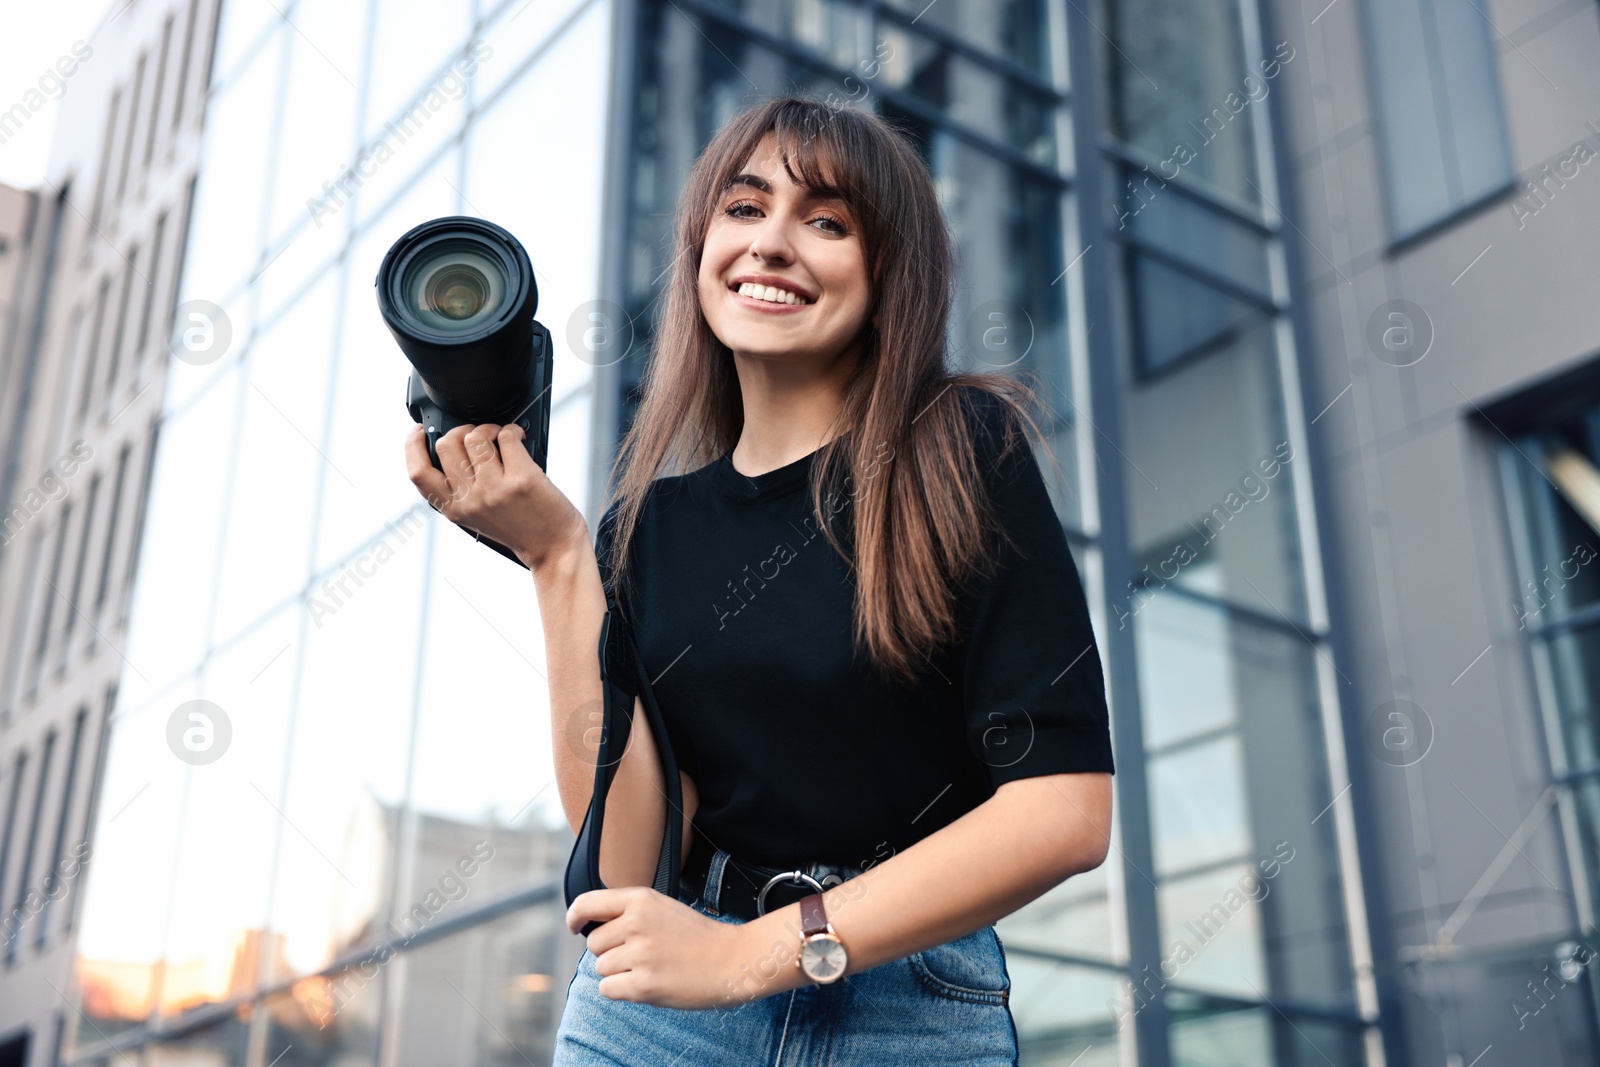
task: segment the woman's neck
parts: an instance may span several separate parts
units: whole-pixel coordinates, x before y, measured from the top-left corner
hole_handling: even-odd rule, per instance
[[[821,371],[775,360],[747,358],[734,354],[744,408],[744,420],[740,438],[730,457],[736,472],[752,477],[785,466],[818,450],[838,433],[834,423],[841,409],[847,384],[854,370],[853,360],[842,356]]]

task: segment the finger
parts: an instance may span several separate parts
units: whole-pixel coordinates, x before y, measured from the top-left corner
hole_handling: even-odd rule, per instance
[[[423,427],[419,424],[413,427],[405,442],[405,456],[408,477],[424,498],[436,508],[451,496],[451,488],[447,477],[434,467],[429,456]]]
[[[465,436],[464,440],[468,456],[473,464],[475,479],[497,481],[504,476],[504,470],[496,443],[500,427],[492,424],[482,424],[472,428]]]
[[[622,914],[625,909],[625,899],[620,890],[598,889],[579,894],[567,910],[566,923],[570,932],[577,933],[590,921],[608,922]]]
[[[617,974],[602,976],[595,989],[606,999],[639,1002],[643,999],[636,991],[637,983],[632,980],[630,972],[622,972]]]
[[[622,924],[614,921],[606,921],[597,926],[585,939],[587,949],[597,957],[616,950],[624,945],[626,939],[621,929]]]
[[[506,474],[513,476],[524,476],[538,467],[524,444],[525,432],[519,424],[511,424],[501,428],[498,437],[499,452]]]
[[[619,946],[601,954],[596,954],[595,965],[597,971],[603,978],[626,973],[634,968],[636,964],[634,954],[630,952],[627,946]]]
[[[459,494],[470,490],[475,481],[475,470],[464,443],[464,436],[473,427],[459,426],[452,429],[437,440],[436,449],[440,462],[455,493]]]

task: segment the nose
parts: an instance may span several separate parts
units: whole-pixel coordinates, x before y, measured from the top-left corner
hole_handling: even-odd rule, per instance
[[[787,231],[787,225],[779,212],[759,221],[751,236],[750,254],[758,259],[770,262],[786,263],[792,260],[793,250]]]

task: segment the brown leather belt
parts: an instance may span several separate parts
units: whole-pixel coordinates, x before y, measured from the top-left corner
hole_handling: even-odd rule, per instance
[[[681,878],[682,891],[715,913],[732,916],[747,922],[799,901],[809,893],[825,890],[866,871],[861,867],[816,863],[785,869],[775,868],[736,859],[724,851],[711,848],[697,838],[684,865]],[[708,886],[706,878],[717,867],[716,876]],[[765,888],[764,900],[759,898]]]

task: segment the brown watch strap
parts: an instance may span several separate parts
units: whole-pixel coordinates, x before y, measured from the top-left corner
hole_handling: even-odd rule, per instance
[[[813,892],[800,899],[800,915],[803,938],[826,931],[828,922],[824,906],[824,899],[821,893]]]

